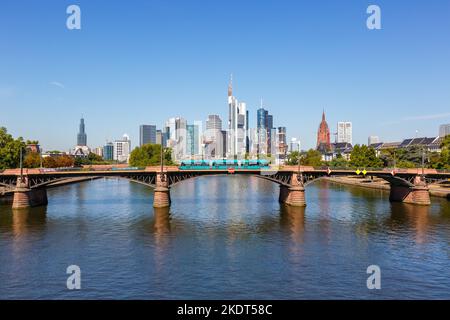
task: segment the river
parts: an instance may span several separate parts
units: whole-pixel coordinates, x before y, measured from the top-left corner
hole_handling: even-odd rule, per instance
[[[425,207],[389,202],[387,192],[339,185],[324,181],[317,182],[306,187],[307,208],[282,207],[278,202],[279,187],[274,183],[254,177],[234,176],[214,176],[184,181],[171,189],[172,203],[170,210],[154,210],[152,206],[152,190],[145,186],[118,179],[102,179],[54,188],[48,191],[49,205],[13,212],[8,204],[0,204],[0,299],[297,299],[450,299],[450,201],[432,197],[432,206]],[[78,265],[81,271],[81,290],[69,290],[66,286],[68,265]],[[375,264],[381,269],[381,290],[368,290],[366,268]]]

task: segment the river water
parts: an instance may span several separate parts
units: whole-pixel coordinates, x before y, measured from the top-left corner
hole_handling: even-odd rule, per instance
[[[55,188],[48,191],[49,206],[13,212],[8,204],[0,204],[0,299],[77,299],[81,298],[120,299],[414,299],[450,299],[450,201],[433,197],[430,208],[389,202],[386,191],[343,186],[324,181],[316,182],[306,188],[307,208],[282,207],[278,202],[279,187],[271,182],[253,177],[233,176],[215,176],[184,181],[171,189],[172,203],[170,210],[153,210],[152,205],[152,189],[120,179],[103,179]],[[68,290],[66,269],[71,264],[81,268],[81,290]],[[367,268],[375,264],[381,269],[381,290],[367,289]]]

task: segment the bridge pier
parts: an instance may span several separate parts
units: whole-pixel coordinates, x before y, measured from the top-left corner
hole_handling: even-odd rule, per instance
[[[170,192],[169,181],[168,183],[167,175],[164,173],[158,173],[156,177],[156,187],[154,190],[154,194],[153,207],[158,208],[162,208],[169,207],[171,203]]]
[[[403,186],[391,184],[389,200],[395,202],[401,202],[419,205],[430,205],[431,203],[429,189],[426,183],[421,180],[420,176],[416,176],[414,180],[414,186]]]
[[[298,180],[298,176],[297,173],[292,173],[291,184],[290,186],[280,185],[280,189],[279,202],[290,206],[297,207],[306,207],[305,193],[305,189],[302,182]]]
[[[16,187],[13,192],[14,192],[12,208],[17,209],[26,208],[36,206],[47,205],[48,203],[47,192],[45,188],[30,189],[29,187],[27,178],[25,176],[24,178],[18,177],[17,180]]]

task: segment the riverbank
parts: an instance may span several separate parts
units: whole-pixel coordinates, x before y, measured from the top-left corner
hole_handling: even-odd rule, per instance
[[[325,177],[324,179],[331,182],[348,185],[374,189],[390,190],[390,184],[386,180],[379,178],[374,178],[372,181],[370,178],[366,178],[351,176],[349,177]],[[440,197],[450,199],[450,185],[445,186],[441,184],[429,184],[429,191],[431,196]]]

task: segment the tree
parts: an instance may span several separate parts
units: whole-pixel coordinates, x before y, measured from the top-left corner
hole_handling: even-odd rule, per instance
[[[287,160],[287,164],[290,165],[298,165],[298,160],[300,156],[300,155],[299,151],[293,151],[288,155]]]
[[[337,154],[336,158],[335,158],[329,162],[329,166],[331,167],[338,168],[347,168],[348,166],[348,162],[341,154]]]
[[[24,159],[23,166],[26,168],[36,168],[40,167],[41,161],[41,157],[39,153],[35,152],[28,152],[25,157]]]
[[[129,164],[132,166],[141,167],[157,165],[160,165],[161,144],[146,144],[140,147],[136,147],[132,152],[131,151]],[[173,163],[171,155],[172,153],[170,149],[164,149],[164,165],[173,165]]]
[[[104,161],[102,157],[96,154],[91,152],[92,153],[89,153],[88,157],[76,157],[74,161],[74,165],[78,167],[81,166],[85,165],[100,164],[106,164],[109,162]]]
[[[441,158],[442,168],[449,169],[450,169],[450,135],[447,135],[441,145]]]
[[[20,161],[20,150],[22,147],[24,152],[25,144],[22,138],[14,139],[11,135],[7,133],[7,129],[1,126],[0,131],[0,170],[10,168],[15,168],[19,167]]]
[[[376,156],[376,152],[374,148],[363,145],[358,145],[358,144],[354,146],[350,156],[350,162],[351,166],[361,168],[377,168],[383,166],[383,161]]]
[[[447,135],[444,139],[441,145],[441,150],[440,154],[436,153],[432,153],[429,157],[429,166],[436,169],[450,169],[450,135]]]
[[[320,152],[316,150],[310,148],[307,152],[302,154],[300,158],[300,163],[301,165],[310,166],[320,166],[323,164],[322,160],[322,156]]]
[[[63,155],[54,157],[51,156],[43,158],[43,167],[48,168],[54,168],[69,167],[73,167],[74,165],[74,159],[71,157],[67,155]]]

